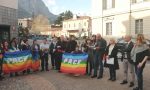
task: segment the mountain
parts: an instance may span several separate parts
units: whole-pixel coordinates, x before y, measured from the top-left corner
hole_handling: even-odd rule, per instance
[[[39,15],[43,15],[47,17],[50,21],[52,23],[56,20],[57,16],[51,13],[42,0],[18,0],[18,18],[31,18],[31,17]]]

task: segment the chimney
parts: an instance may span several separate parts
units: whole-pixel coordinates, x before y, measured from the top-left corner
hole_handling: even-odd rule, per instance
[[[74,21],[75,20],[77,19],[77,15],[75,13],[73,16]]]

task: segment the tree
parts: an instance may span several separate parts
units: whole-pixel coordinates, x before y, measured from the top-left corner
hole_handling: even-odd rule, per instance
[[[62,21],[67,20],[73,18],[73,13],[72,12],[68,10],[69,11],[67,11],[60,13],[55,22],[55,24],[57,24],[62,25]]]
[[[28,37],[29,33],[29,29],[27,28],[23,28],[21,25],[18,29],[18,33],[19,37]]]

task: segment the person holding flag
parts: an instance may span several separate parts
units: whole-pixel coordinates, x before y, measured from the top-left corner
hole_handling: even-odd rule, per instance
[[[13,52],[20,51],[18,47],[17,40],[16,38],[13,38],[10,43],[9,52]],[[15,76],[18,76],[19,75],[18,72],[15,72]],[[13,73],[10,73],[10,77],[13,77]]]
[[[58,72],[62,72],[60,70],[62,60],[62,56],[65,51],[66,51],[67,43],[65,40],[63,34],[60,38],[59,40],[58,38],[58,42],[56,44],[56,70],[58,70]]]
[[[0,79],[1,81],[4,77],[2,75],[2,71],[3,59],[3,46],[1,41],[0,44]]]
[[[37,40],[33,40],[33,43],[31,47],[32,58],[33,60],[32,67],[33,71],[38,71],[40,66],[40,60],[39,62],[40,54],[40,47],[38,43],[37,45]]]

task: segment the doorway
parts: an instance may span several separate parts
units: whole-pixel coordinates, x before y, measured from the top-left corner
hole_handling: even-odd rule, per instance
[[[0,41],[7,40],[9,41],[10,39],[10,26],[8,25],[0,25]]]

